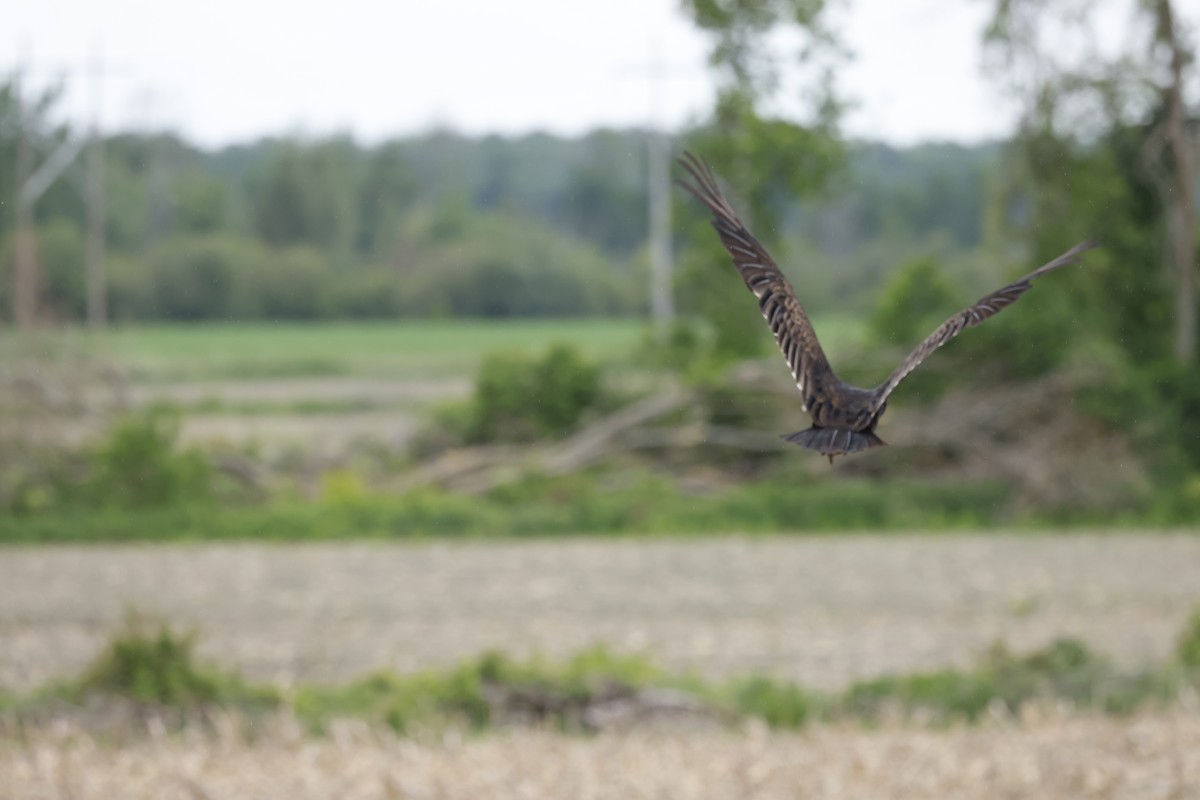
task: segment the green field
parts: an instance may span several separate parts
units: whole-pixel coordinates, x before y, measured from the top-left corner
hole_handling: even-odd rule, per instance
[[[553,342],[571,342],[595,358],[608,359],[630,351],[644,331],[643,323],[637,320],[497,321],[442,321],[306,324],[278,323],[140,326],[116,329],[108,335],[105,348],[109,354],[142,375],[164,377],[257,377],[311,375],[385,375],[389,377],[442,377],[469,373],[483,354],[492,350],[539,349]]]
[[[135,377],[142,380],[243,379],[315,376],[370,376],[419,379],[468,376],[485,353],[501,350],[540,350],[553,343],[572,343],[590,357],[603,361],[620,360],[632,354],[647,334],[647,321],[638,319],[559,319],[555,320],[427,320],[396,322],[266,323],[226,323],[117,326],[96,342],[77,329],[40,335],[32,344],[40,351],[88,351],[103,355],[131,369]],[[862,328],[860,319],[837,315],[818,318],[815,323],[827,351],[834,355],[859,339]],[[0,354],[7,357],[19,343],[0,343]],[[764,344],[770,335],[763,329]]]

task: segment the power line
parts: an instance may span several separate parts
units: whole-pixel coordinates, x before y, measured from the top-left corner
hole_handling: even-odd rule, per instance
[[[84,198],[87,235],[84,266],[87,286],[87,320],[93,330],[103,330],[107,319],[105,261],[105,196],[103,135],[100,122],[103,96],[103,77],[112,69],[99,52],[82,68],[34,69],[28,47],[24,47],[17,66],[11,73],[17,120],[16,192],[16,245],[13,294],[13,320],[19,330],[29,330],[37,324],[41,275],[37,255],[35,218],[37,200],[63,175],[72,176],[68,171],[86,146],[87,152],[86,173],[82,188],[77,181],[72,181]],[[72,73],[81,74],[90,79],[91,117],[86,138],[62,141],[35,170],[36,131],[25,95],[25,77],[36,72],[51,72],[58,75]]]

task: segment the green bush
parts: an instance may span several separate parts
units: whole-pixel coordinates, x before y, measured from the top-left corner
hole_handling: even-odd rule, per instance
[[[1200,610],[1196,610],[1181,633],[1176,648],[1176,655],[1180,663],[1187,668],[1200,671]]]
[[[199,665],[194,657],[195,633],[178,633],[164,625],[152,626],[137,617],[131,617],[126,623],[125,629],[116,635],[86,672],[74,690],[81,694],[98,693],[117,696],[140,703],[182,708],[221,703],[245,706],[271,706],[278,703],[278,694],[273,689],[249,686],[239,677]]]
[[[912,261],[897,271],[885,286],[868,320],[868,332],[872,341],[893,351],[895,358],[911,350],[949,316],[965,304],[934,258],[928,257]],[[907,379],[903,391],[897,395],[900,403],[933,398],[941,394],[951,384],[952,372],[947,368],[944,354],[925,365]]]
[[[359,492],[359,485],[335,476],[324,502],[277,501],[259,506],[190,502],[136,508],[114,504],[92,505],[91,494],[43,507],[21,516],[0,514],[0,543],[202,540],[262,540],[281,541],[440,537],[679,534],[686,535],[738,532],[772,532],[959,529],[1007,522],[1009,489],[1000,484],[953,484],[930,486],[910,482],[879,485],[866,481],[818,481],[805,486],[784,478],[699,496],[684,494],[666,477],[629,469],[620,475],[577,474],[553,477],[530,476],[477,497],[425,487],[394,497]]]
[[[307,687],[299,691],[293,703],[297,716],[315,730],[320,730],[328,720],[339,718],[362,718],[375,723],[385,724],[399,733],[410,732],[420,728],[451,723],[464,723],[480,728],[489,722],[489,709],[475,663],[467,663],[446,672],[428,670],[405,676],[381,672],[342,687]]]
[[[1031,378],[1042,375],[1064,362],[1075,341],[1078,311],[1067,280],[1040,281],[1031,293],[1033,299],[1023,300],[1019,311],[1004,313],[946,345],[946,349],[907,379],[900,399],[938,396],[964,373],[994,381],[999,377]],[[935,260],[927,258],[909,263],[888,282],[869,319],[869,331],[876,342],[896,347],[899,352],[908,352],[953,314],[978,299],[978,295],[967,297],[956,291]],[[986,373],[977,366],[986,364]]]
[[[576,426],[584,415],[599,404],[603,396],[599,368],[585,358],[572,346],[560,344],[550,347],[540,359],[514,353],[492,354],[485,358],[478,373],[467,419],[466,439],[476,443],[532,441],[546,436],[561,436]]]
[[[943,721],[958,719],[974,721],[994,702],[999,702],[1012,712],[1034,699],[1066,701],[1082,708],[1092,708],[1112,713],[1126,713],[1150,700],[1168,697],[1172,686],[1169,677],[1155,673],[1123,674],[1076,639],[1059,639],[1044,649],[1024,656],[1017,656],[1000,646],[994,647],[979,667],[969,670],[946,669],[933,672],[883,678],[854,684],[842,697],[842,712],[856,717],[875,721],[885,708],[907,713],[922,709]]]
[[[1078,394],[1081,405],[1087,413],[1129,436],[1137,448],[1152,454],[1150,461],[1160,483],[1176,486],[1200,471],[1200,372],[1189,366],[1177,364],[1174,360],[1160,360],[1135,364],[1118,363],[1111,365],[1104,378],[1080,389]],[[1171,491],[1177,498],[1181,492]]]
[[[918,709],[932,711],[941,718],[961,717],[967,720],[975,720],[996,694],[986,674],[965,672],[949,669],[912,675],[881,678],[854,684],[845,694],[842,701],[843,713],[873,722],[887,709],[908,712]]]
[[[199,450],[177,447],[179,423],[176,417],[162,410],[151,410],[139,416],[132,416],[115,426],[107,438],[89,453],[89,474],[84,482],[70,490],[76,498],[93,507],[115,506],[133,509],[211,501],[214,491],[214,470]]]
[[[213,675],[200,669],[194,661],[195,634],[177,634],[164,626],[155,631],[132,628],[115,638],[84,676],[83,689],[114,694],[145,703],[180,706],[214,702],[219,696],[218,682]]]
[[[345,278],[334,272],[321,254],[317,250],[301,247],[270,250],[258,260],[253,269],[247,269],[239,276],[238,295],[239,300],[238,317],[250,319],[317,321],[326,318],[335,310],[332,305],[336,287],[342,284]]]
[[[516,721],[577,729],[586,725],[586,708],[651,687],[685,690],[700,708],[758,718],[775,728],[798,728],[815,719],[876,722],[888,711],[904,715],[919,713],[938,722],[975,721],[996,704],[1013,713],[1030,701],[1072,704],[1076,707],[1119,714],[1176,700],[1187,687],[1198,687],[1197,644],[1200,640],[1200,611],[1181,635],[1177,662],[1123,673],[1079,642],[1065,638],[1030,654],[1016,655],[997,644],[976,667],[891,676],[860,682],[837,694],[813,693],[790,681],[755,675],[715,684],[691,674],[668,674],[641,656],[616,654],[601,645],[583,651],[563,663],[536,657],[520,660],[492,651],[445,669],[430,669],[405,676],[382,671],[341,686],[299,686],[291,696],[292,709],[312,730],[323,730],[332,719],[355,718],[408,733],[459,724],[479,728]],[[94,694],[114,696],[145,705],[186,710],[215,706],[252,712],[276,707],[282,699],[275,689],[247,684],[239,676],[196,663],[193,636],[132,617],[78,681],[54,682],[28,695],[0,693],[0,714],[39,719],[47,704],[77,701]]]
[[[503,213],[461,215],[453,212],[432,219],[420,252],[405,259],[417,268],[405,275],[406,312],[418,316],[430,316],[432,312],[467,317],[535,317],[619,314],[641,311],[640,292],[631,270],[616,267],[593,247],[529,219],[516,220]]]
[[[879,343],[904,347],[913,347],[947,317],[963,305],[953,286],[943,273],[937,261],[928,257],[915,260],[898,269],[884,287],[881,296],[869,318],[869,331],[872,338]]]
[[[169,240],[151,252],[147,264],[148,268],[146,278],[151,281],[155,317],[185,321],[228,317],[234,307],[235,289],[239,274],[255,267],[261,255],[261,248],[252,242],[223,237],[183,237]]]
[[[411,732],[420,728],[457,723],[479,728],[495,722],[493,702],[488,699],[489,686],[500,695],[507,690],[548,700],[544,720],[563,725],[573,722],[567,716],[613,686],[635,688],[664,679],[658,669],[638,656],[619,656],[600,646],[583,651],[559,666],[537,658],[519,662],[498,652],[489,652],[444,671],[427,670],[405,676],[381,672],[342,687],[310,687],[300,690],[295,701],[296,714],[317,730],[329,719],[340,717],[356,717],[387,725],[398,732]]]
[[[732,690],[734,708],[739,714],[758,718],[775,728],[800,728],[808,721],[817,702],[816,698],[794,683],[774,680],[763,677],[756,677],[735,684]]]

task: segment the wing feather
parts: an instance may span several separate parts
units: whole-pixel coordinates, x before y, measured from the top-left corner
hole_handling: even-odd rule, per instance
[[[783,354],[803,399],[819,388],[811,378],[815,370],[829,370],[829,365],[815,332],[790,283],[763,246],[744,226],[722,193],[710,168],[696,156],[686,152],[679,162],[695,182],[678,181],[679,185],[700,200],[713,214],[712,224],[746,285],[758,300],[760,310]]]
[[[1098,240],[1087,240],[1077,245],[1062,255],[1016,281],[981,298],[972,305],[949,318],[911,352],[882,385],[876,388],[873,403],[873,410],[878,410],[898,385],[930,355],[965,329],[976,326],[1011,305],[1032,287],[1032,283],[1036,278],[1064,266],[1077,262],[1083,253],[1098,246]]]

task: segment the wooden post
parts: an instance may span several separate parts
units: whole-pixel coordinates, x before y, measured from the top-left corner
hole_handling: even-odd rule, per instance
[[[100,122],[102,91],[102,63],[98,58],[93,76],[93,114],[87,160],[86,199],[87,229],[86,255],[87,315],[88,326],[93,331],[103,331],[107,322],[107,287],[105,263],[106,248],[105,227],[105,184],[104,145]]]
[[[16,189],[15,265],[12,289],[13,319],[18,331],[28,331],[36,323],[38,286],[36,243],[34,224],[34,199],[24,190],[32,171],[33,151],[19,72],[14,82],[14,90],[17,120]]]

